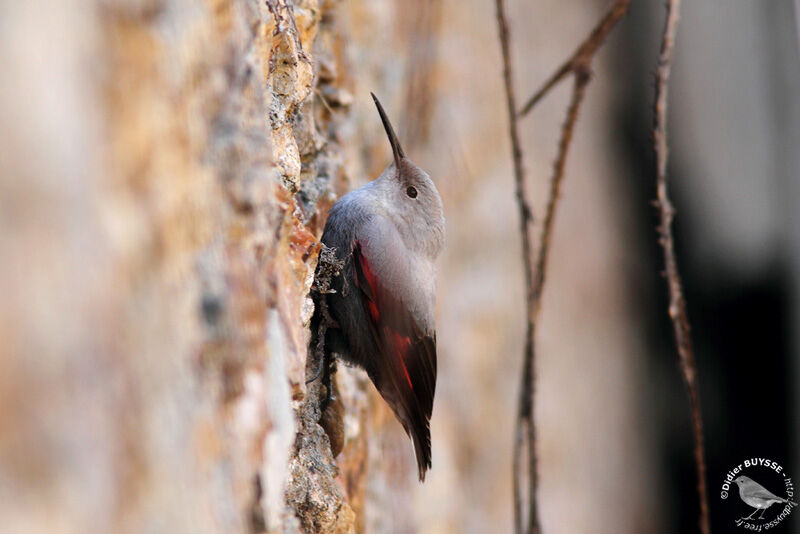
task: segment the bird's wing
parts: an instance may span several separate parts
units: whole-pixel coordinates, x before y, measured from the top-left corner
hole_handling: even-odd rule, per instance
[[[754,487],[751,489],[750,496],[756,498],[767,500],[775,500],[783,503],[784,499],[775,495],[765,488],[759,484],[754,482]]]
[[[432,296],[429,289],[435,286],[433,279],[419,287],[419,273],[415,272],[399,241],[394,248],[385,246],[398,236],[391,236],[391,228],[387,228],[371,228],[372,233],[355,243],[353,251],[354,275],[371,328],[382,354],[371,363],[372,378],[380,392],[390,405],[414,441],[420,477],[424,478],[425,471],[431,464],[429,422],[432,412],[437,369],[435,333],[432,322]]]

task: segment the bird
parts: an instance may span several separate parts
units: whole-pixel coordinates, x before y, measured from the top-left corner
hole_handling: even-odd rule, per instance
[[[734,480],[738,487],[739,491],[739,495],[743,502],[756,509],[745,519],[750,519],[757,511],[762,510],[759,519],[763,516],[764,511],[772,505],[778,503],[788,504],[791,506],[797,506],[797,504],[787,499],[779,497],[775,495],[758,483],[746,476],[742,475]]]
[[[324,334],[324,357],[327,362],[336,355],[345,362],[363,369],[413,442],[420,482],[424,482],[426,473],[431,467],[430,423],[437,376],[436,330],[434,316],[437,271],[435,263],[444,248],[445,222],[441,197],[431,177],[406,156],[383,107],[377,97],[371,93],[392,150],[392,160],[378,178],[343,196],[332,207],[323,230],[322,243],[331,248],[342,267],[330,284],[333,291],[317,296],[325,299],[332,326]],[[322,320],[315,312],[316,321]]]

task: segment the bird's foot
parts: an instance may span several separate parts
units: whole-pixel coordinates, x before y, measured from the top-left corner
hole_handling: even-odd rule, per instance
[[[322,383],[325,393],[323,398],[321,399],[320,404],[321,412],[324,412],[330,403],[336,398],[333,389],[333,376],[336,370],[336,359],[331,355],[326,355],[326,361],[324,361],[322,366],[323,370]]]
[[[308,385],[316,381],[322,374],[325,368],[325,363],[324,361],[320,361],[317,369],[315,370],[314,375],[310,378],[306,379],[305,384]]]

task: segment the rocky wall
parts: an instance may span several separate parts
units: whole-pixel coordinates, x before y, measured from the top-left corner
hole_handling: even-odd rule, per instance
[[[316,243],[329,206],[347,182],[336,137],[350,115],[338,2],[318,0],[287,1],[89,0],[72,2],[4,3],[0,10],[0,67],[7,82],[0,89],[0,287],[0,400],[0,514],[4,532],[353,532],[357,517],[346,494],[358,495],[364,477],[357,470],[363,399],[363,381],[351,381],[341,387],[351,415],[343,471],[333,466],[328,438],[317,424],[319,410],[305,383],[307,326],[313,307],[308,297],[319,249]]]

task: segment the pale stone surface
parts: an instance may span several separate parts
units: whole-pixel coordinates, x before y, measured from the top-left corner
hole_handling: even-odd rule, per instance
[[[333,473],[323,483],[304,486],[308,499],[328,503],[310,518],[287,507],[285,491],[297,493],[296,478],[317,479],[318,465],[290,465],[290,456],[315,457],[335,473],[324,433],[306,414],[305,360],[310,287],[316,262],[316,239],[335,184],[342,180],[341,155],[324,133],[333,120],[347,120],[346,108],[338,104],[336,118],[314,98],[313,90],[340,91],[331,25],[338,3],[292,2],[110,1],[3,3],[0,63],[6,82],[0,89],[0,290],[0,368],[0,514],[3,532],[297,532],[315,521],[318,532],[352,532],[356,520]],[[315,78],[312,56],[326,54],[330,75]]]

